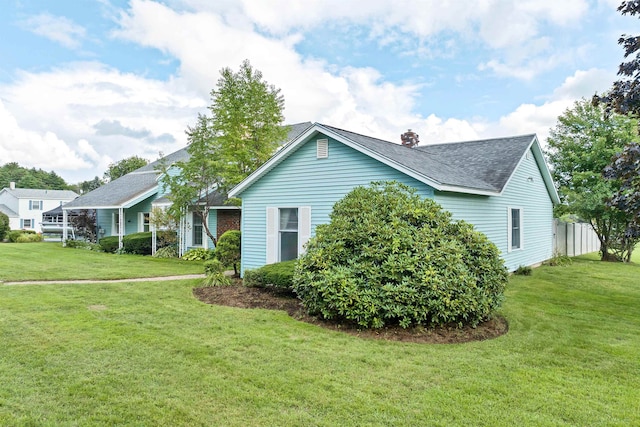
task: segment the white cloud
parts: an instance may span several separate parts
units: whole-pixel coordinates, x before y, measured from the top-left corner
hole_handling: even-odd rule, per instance
[[[65,17],[52,15],[47,13],[43,13],[29,18],[21,22],[22,27],[38,35],[45,37],[70,49],[75,49],[81,46],[81,40],[85,37],[86,33],[85,28],[77,24]]]
[[[0,99],[0,157],[3,163],[16,162],[25,167],[37,167],[46,170],[76,168],[85,168],[91,166],[71,149],[68,144],[51,131],[37,132],[20,127],[16,119]]]
[[[16,139],[1,129],[0,148],[22,165],[29,161],[41,161],[38,167],[55,167],[56,172],[69,181],[87,179],[88,174],[100,175],[110,162],[134,155],[155,159],[160,151],[168,154],[186,145],[185,128],[194,122],[198,112],[205,109],[207,101],[184,88],[176,79],[162,82],[120,72],[100,64],[90,63],[75,63],[44,73],[20,72],[16,80],[10,85],[0,86],[0,99],[4,100],[4,120],[13,124],[10,128],[20,135],[30,135],[31,140],[35,140],[35,135],[40,135],[49,142],[66,147],[67,152],[53,152],[34,142],[43,157],[19,153],[35,151],[30,148],[17,150]]]
[[[557,124],[557,118],[578,99],[583,98],[589,99],[595,92],[602,93],[609,88],[614,77],[613,73],[599,69],[577,70],[573,75],[566,78],[562,85],[554,90],[548,100],[539,105],[529,103],[520,105],[516,110],[500,118],[498,126],[506,134],[520,134],[537,133],[540,142],[544,145],[549,134],[549,130]],[[493,127],[489,130],[495,132],[497,128]]]

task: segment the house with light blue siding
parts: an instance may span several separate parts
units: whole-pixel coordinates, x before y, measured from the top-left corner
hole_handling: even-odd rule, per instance
[[[154,208],[165,208],[171,205],[170,196],[161,184],[162,170],[166,169],[168,174],[180,174],[180,169],[174,165],[178,162],[188,161],[190,155],[186,147],[177,151],[114,180],[62,206],[65,219],[70,211],[84,209],[95,210],[98,235],[98,239],[107,236],[118,236],[120,249],[123,245],[122,240],[125,235],[141,232],[154,231],[150,219]],[[207,224],[211,234],[217,238],[227,230],[239,228],[241,212],[239,207],[226,204],[227,196],[214,190],[208,203],[211,207],[207,220]],[[189,209],[181,219],[178,228],[178,252],[182,254],[192,248],[214,249],[215,243],[206,234],[201,216]],[[281,142],[281,146],[292,140],[313,124],[309,122],[288,125],[289,132],[286,140]],[[194,199],[194,205],[200,202]]]
[[[539,264],[553,256],[553,206],[559,199],[537,138],[534,134],[455,143],[407,146],[316,123],[278,151],[269,161],[229,192],[229,196],[242,198],[242,271],[297,257],[319,224],[327,223],[334,204],[357,186],[365,186],[374,181],[394,180],[412,187],[423,197],[434,199],[456,219],[467,221],[484,234],[498,247],[509,270]]]

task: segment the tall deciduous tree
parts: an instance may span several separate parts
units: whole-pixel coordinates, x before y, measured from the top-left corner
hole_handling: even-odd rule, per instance
[[[594,105],[583,99],[574,104],[573,108],[567,109],[558,119],[558,124],[550,132],[547,153],[563,204],[559,208],[558,214],[572,214],[591,223],[601,243],[601,260],[610,260],[626,258],[628,249],[623,236],[631,218],[628,214],[607,204],[609,197],[620,188],[620,181],[604,179],[603,172],[611,158],[636,137],[636,121],[628,117],[614,113],[605,117],[603,106]]]
[[[635,246],[640,240],[640,144],[636,143],[631,143],[626,146],[622,152],[615,155],[610,165],[605,168],[604,174],[607,178],[621,182],[620,186],[610,199],[609,204],[617,209],[626,213],[630,218],[624,233],[624,240],[626,245],[627,255],[623,261],[630,261],[631,254]]]
[[[143,158],[136,156],[132,156],[113,163],[109,164],[108,169],[104,174],[104,178],[108,181],[112,181],[135,170],[148,164],[150,162]]]
[[[210,116],[199,114],[196,126],[187,128],[189,160],[175,163],[177,174],[169,172],[166,164],[162,181],[166,185],[173,203],[172,209],[176,214],[191,209],[202,218],[204,231],[213,242],[217,241],[209,229],[207,220],[211,206],[219,201],[219,195],[226,196],[227,192],[270,158],[276,150],[280,142],[286,140],[288,129],[283,126],[284,98],[278,89],[264,81],[261,72],[253,68],[249,61],[245,59],[237,73],[226,67],[220,71],[221,76],[211,94]]]

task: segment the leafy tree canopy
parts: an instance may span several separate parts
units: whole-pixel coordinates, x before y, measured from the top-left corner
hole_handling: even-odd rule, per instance
[[[594,96],[593,101],[597,103],[603,102],[607,105],[608,109],[621,114],[629,114],[637,117],[640,116],[640,36],[636,36],[623,34],[617,42],[624,47],[624,57],[630,59],[619,65],[618,75],[623,77],[614,83],[612,88],[609,93],[603,96]],[[622,2],[618,9],[623,15],[628,15],[633,16],[640,15],[640,1],[636,0]]]
[[[132,156],[113,163],[109,164],[108,169],[104,174],[104,179],[108,181],[112,181],[133,171],[148,164],[150,162],[143,158],[136,156]]]
[[[261,72],[253,68],[249,61],[245,59],[237,73],[226,67],[220,71],[221,76],[211,94],[210,116],[199,114],[196,125],[187,129],[189,160],[170,165],[163,165],[164,173],[162,180],[173,202],[172,209],[176,216],[190,208],[203,218],[203,226],[210,239],[215,242],[215,238],[210,231],[206,220],[211,206],[242,180],[266,161],[276,150],[280,142],[286,139],[288,129],[283,126],[284,98],[278,89],[264,81]],[[168,170],[173,165],[177,174]]]
[[[102,180],[97,176],[96,176],[91,180],[83,181],[77,184],[78,191],[82,194],[85,194],[98,188],[104,184],[104,181]]]
[[[20,167],[18,163],[14,162],[10,162],[0,167],[0,189],[9,187],[10,182],[15,182],[17,188],[43,189],[60,190],[65,190],[70,188],[68,184],[59,176],[54,171],[48,172],[41,169]]]
[[[615,155],[610,165],[605,168],[605,176],[609,179],[620,182],[620,186],[613,194],[609,201],[609,205],[617,209],[626,213],[631,218],[626,227],[624,236],[627,246],[627,255],[623,261],[629,261],[632,251],[636,244],[640,239],[640,144],[636,143],[631,143],[626,146],[623,151]]]
[[[581,219],[592,224],[601,243],[601,254],[603,260],[624,256],[624,232],[630,219],[625,213],[608,205],[607,200],[620,186],[620,180],[606,180],[602,173],[612,157],[636,137],[636,121],[628,117],[614,113],[605,117],[605,106],[595,105],[583,99],[576,102],[572,108],[566,110],[558,119],[557,126],[550,131],[547,154],[563,204],[558,207],[556,213],[560,215],[568,213],[576,215]],[[617,255],[612,256],[611,250]]]

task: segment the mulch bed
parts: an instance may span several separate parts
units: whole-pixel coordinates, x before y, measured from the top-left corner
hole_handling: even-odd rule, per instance
[[[498,337],[508,332],[508,323],[503,317],[497,316],[473,328],[469,327],[446,327],[428,328],[418,327],[405,329],[392,326],[374,330],[368,329],[361,329],[356,325],[321,319],[307,314],[299,300],[292,294],[278,289],[260,288],[253,288],[242,286],[241,281],[237,280],[232,286],[225,286],[193,288],[194,296],[204,303],[250,309],[261,308],[259,309],[282,310],[288,313],[292,318],[326,328],[343,332],[363,338],[388,340],[419,343],[434,343],[443,344],[460,343],[490,339]]]

